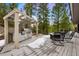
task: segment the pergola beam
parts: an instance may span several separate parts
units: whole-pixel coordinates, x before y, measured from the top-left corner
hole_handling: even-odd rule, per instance
[[[19,21],[20,17],[19,14],[24,14],[17,9],[14,9],[14,10],[10,12],[10,13],[5,16],[4,16],[3,20],[4,18],[4,38],[6,41],[7,44],[8,42],[8,22],[7,18],[13,15],[15,15],[14,18],[14,33],[13,40],[16,48],[19,48]],[[30,19],[31,22],[33,18],[30,17],[24,13],[25,20],[26,18]],[[36,21],[36,33],[38,36],[38,23]]]
[[[17,12],[19,12],[19,10],[15,8],[15,9],[5,16],[4,15],[3,19],[6,19],[12,15]]]
[[[19,21],[18,23],[19,15],[19,10],[18,9],[14,9],[14,10],[10,12],[10,13],[5,16],[4,16],[3,20],[4,18],[4,38],[6,41],[6,45],[8,42],[8,22],[7,18],[14,14],[15,15],[14,22],[14,27],[15,25],[14,31],[14,35],[13,39],[15,44],[15,47],[18,48],[19,46]]]
[[[36,34],[38,37],[38,22],[36,22]]]
[[[7,45],[8,42],[8,21],[4,19],[4,38],[6,42]]]
[[[14,39],[13,39],[15,43],[15,48],[19,48],[19,20],[18,22],[19,17],[19,13],[15,13],[14,26],[15,24],[14,33]]]

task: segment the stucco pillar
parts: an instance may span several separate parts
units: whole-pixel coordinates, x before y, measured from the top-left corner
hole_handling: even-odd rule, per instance
[[[4,38],[6,42],[5,42],[7,45],[8,41],[8,20],[6,19],[4,19]]]
[[[17,12],[15,13],[14,26],[14,38],[15,48],[19,48],[19,20],[18,22],[19,18],[19,13]]]

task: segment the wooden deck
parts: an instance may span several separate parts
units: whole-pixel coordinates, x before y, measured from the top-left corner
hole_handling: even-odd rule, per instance
[[[54,43],[50,43],[40,49],[38,50],[40,51],[34,50],[36,49],[32,50],[35,52],[28,55],[33,56],[79,56],[79,38],[73,38],[70,42],[66,42],[65,41],[64,46],[57,46],[52,44]]]
[[[78,37],[79,34],[76,35],[78,36],[74,35],[75,36],[71,39],[73,40],[67,40],[64,42],[64,46],[58,46],[53,44],[49,38],[49,40],[44,46],[40,46],[42,47],[38,49],[34,49],[27,46],[21,47],[21,48],[16,50],[16,52],[12,53],[12,50],[11,52],[3,53],[0,54],[0,55],[4,56],[2,55],[12,55],[13,56],[14,55],[21,56],[19,55],[24,56],[79,56],[79,35]],[[21,53],[18,52],[19,50],[20,52]]]

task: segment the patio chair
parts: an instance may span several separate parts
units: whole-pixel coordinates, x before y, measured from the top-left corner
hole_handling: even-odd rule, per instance
[[[75,32],[73,31],[69,31],[65,36],[65,38],[64,36],[65,41],[69,42],[73,37]]]
[[[50,35],[50,39],[52,39],[52,42],[56,45],[63,46],[63,43],[61,42],[64,42],[64,36],[60,33],[62,32],[56,32],[52,35],[51,33]],[[60,44],[57,44],[58,43]]]
[[[75,32],[71,31],[70,31],[65,35],[64,39],[70,39],[70,41],[73,37]]]

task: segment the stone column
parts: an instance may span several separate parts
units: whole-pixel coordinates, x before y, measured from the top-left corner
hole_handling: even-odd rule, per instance
[[[19,13],[17,12],[15,13],[14,26],[14,38],[15,48],[19,48],[19,20],[18,22],[19,18]]]
[[[4,39],[6,40],[6,44],[8,44],[8,20],[6,19],[4,19]]]

